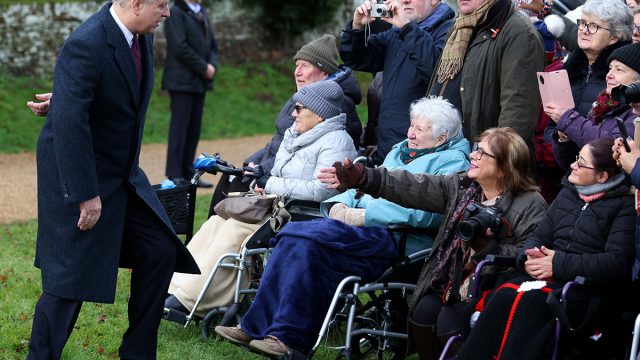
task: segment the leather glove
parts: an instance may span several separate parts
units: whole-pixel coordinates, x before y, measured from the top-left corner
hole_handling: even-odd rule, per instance
[[[354,164],[351,162],[347,162],[347,164],[343,165],[342,162],[336,161],[333,165],[336,171],[336,176],[340,184],[338,188],[339,191],[343,192],[351,188],[357,188],[366,182],[367,178],[365,167],[361,164]]]
[[[271,176],[270,174],[265,174],[256,180],[256,185],[260,188],[264,189],[266,186],[266,184]]]

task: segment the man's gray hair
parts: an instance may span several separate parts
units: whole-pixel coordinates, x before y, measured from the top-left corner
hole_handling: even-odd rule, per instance
[[[446,134],[448,140],[458,137],[462,131],[461,116],[458,110],[447,100],[439,96],[430,96],[414,101],[410,107],[410,115],[411,119],[416,119],[420,118],[431,122],[433,139],[436,140],[441,134]]]
[[[632,12],[623,1],[615,0],[588,0],[582,8],[582,13],[589,16],[602,21],[606,23],[612,37],[617,38],[622,41],[627,41],[631,39],[633,26],[633,16]]]

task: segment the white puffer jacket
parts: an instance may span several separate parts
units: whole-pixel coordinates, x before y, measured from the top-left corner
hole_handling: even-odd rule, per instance
[[[336,194],[336,190],[328,189],[326,185],[315,179],[321,168],[330,167],[336,161],[341,161],[345,158],[352,159],[356,158],[356,151],[351,138],[346,131],[346,114],[341,114],[335,117],[327,119],[303,134],[299,134],[295,129],[295,124],[286,131],[282,142],[276,155],[274,166],[271,171],[271,176],[265,186],[265,192],[282,195],[290,199],[310,200],[320,202]]]

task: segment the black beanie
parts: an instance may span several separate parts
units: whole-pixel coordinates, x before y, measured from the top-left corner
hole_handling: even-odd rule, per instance
[[[639,74],[640,74],[640,44],[632,44],[624,46],[618,48],[612,52],[608,59],[608,64],[613,60],[617,60],[627,66],[631,68]]]

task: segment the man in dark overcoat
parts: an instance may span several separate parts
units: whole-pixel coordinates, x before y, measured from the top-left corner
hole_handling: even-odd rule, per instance
[[[199,273],[198,266],[173,231],[167,216],[138,162],[145,117],[153,84],[153,33],[163,19],[169,16],[168,0],[113,0],[76,29],[61,48],[55,70],[54,82],[55,102],[51,102],[49,112],[38,142],[37,151],[38,179],[38,231],[35,265],[41,269],[43,294],[36,305],[30,342],[28,359],[59,359],[84,301],[114,303],[118,266],[131,268],[131,286],[128,307],[129,327],[123,337],[119,352],[121,359],[155,359],[158,329],[165,295],[173,272]]]
[[[164,23],[164,31],[166,38],[166,56],[162,84],[162,88],[169,91],[171,102],[171,121],[168,139],[166,170],[166,177],[174,179],[190,179],[194,174],[193,163],[200,135],[205,96],[206,92],[213,89],[213,81],[218,64],[217,45],[205,8],[200,4],[201,0],[176,0],[171,10],[171,17]],[[212,184],[199,180],[198,187],[212,187]]]

